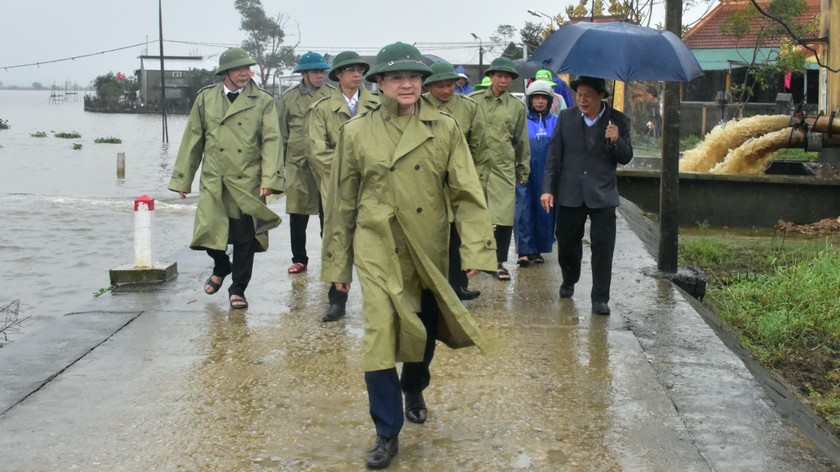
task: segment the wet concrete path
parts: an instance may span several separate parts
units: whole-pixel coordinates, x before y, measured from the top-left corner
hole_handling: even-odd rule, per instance
[[[309,230],[310,272],[292,277],[286,273],[290,258],[286,223],[272,234],[272,250],[257,257],[247,312],[230,312],[224,292],[208,297],[201,292],[211,261],[202,253],[183,251],[173,255],[180,272],[178,279],[154,290],[117,290],[0,351],[0,469],[15,471],[170,471],[363,470],[364,451],[374,439],[361,369],[362,312],[360,287],[353,285],[346,320],[325,325],[318,321],[326,303],[326,289],[319,279],[317,220],[312,220]],[[407,423],[401,435],[401,450],[390,470],[683,471],[836,471],[828,456],[778,411],[741,361],[726,348],[679,291],[668,282],[642,274],[656,263],[620,216],[614,270],[610,318],[590,314],[587,250],[583,277],[573,300],[558,299],[559,271],[554,254],[544,264],[513,270],[513,280],[505,284],[483,274],[471,284],[484,294],[468,304],[493,348],[483,355],[474,349],[452,351],[440,345],[432,368],[433,382],[426,395],[431,415],[425,426]]]

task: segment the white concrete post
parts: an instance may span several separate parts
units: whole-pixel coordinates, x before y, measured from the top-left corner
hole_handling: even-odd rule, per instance
[[[134,203],[135,220],[134,229],[135,268],[145,268],[152,267],[152,216],[154,208],[154,199],[146,195],[141,195]]]

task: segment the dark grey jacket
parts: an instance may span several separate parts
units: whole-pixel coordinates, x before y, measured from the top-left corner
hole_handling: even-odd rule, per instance
[[[584,205],[590,208],[600,208],[615,207],[619,206],[619,195],[617,187],[617,164],[627,164],[633,156],[630,134],[630,120],[625,114],[609,108],[588,132],[579,108],[575,107],[561,111],[549,148],[543,183],[543,193],[554,194],[555,206],[578,207]],[[605,137],[606,128],[610,120],[619,127],[619,140],[612,148],[608,147]],[[592,138],[587,143],[587,134]]]

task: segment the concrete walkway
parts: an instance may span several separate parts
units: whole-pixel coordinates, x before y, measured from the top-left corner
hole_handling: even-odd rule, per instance
[[[0,350],[0,469],[7,471],[178,471],[360,470],[374,435],[361,370],[362,311],[360,287],[353,285],[346,320],[325,325],[318,321],[326,303],[326,287],[320,281],[318,220],[312,219],[309,230],[310,270],[299,276],[285,273],[290,261],[287,224],[272,233],[272,250],[257,257],[253,282],[247,293],[251,308],[246,312],[230,312],[225,292],[207,297],[201,288],[211,269],[207,255],[186,250],[171,256],[178,263],[179,278],[160,287],[116,290],[72,312],[52,325]],[[546,264],[513,270],[513,280],[504,284],[484,274],[471,283],[484,294],[468,304],[493,347],[490,351],[438,349],[427,396],[431,416],[425,426],[407,423],[401,435],[401,451],[390,470],[537,471],[835,471],[836,449],[816,446],[781,410],[742,362],[721,341],[684,296],[667,281],[643,275],[656,264],[623,216],[619,218],[610,318],[590,314],[588,252],[583,277],[573,300],[558,299],[559,269],[552,254]]]

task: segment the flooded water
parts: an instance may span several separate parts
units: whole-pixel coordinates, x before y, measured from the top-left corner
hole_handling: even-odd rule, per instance
[[[715,127],[696,148],[686,151],[680,165],[680,172],[709,172],[717,165],[725,160],[730,151],[739,147],[750,139],[757,138],[771,132],[790,127],[790,117],[786,115],[759,115],[736,121],[731,121]],[[750,157],[749,151],[737,154],[738,159]],[[730,164],[729,168],[737,168],[739,164]],[[718,173],[727,173],[719,170]]]
[[[31,317],[24,322],[20,333],[12,333],[11,340],[31,332],[92,298],[96,292],[109,286],[109,269],[133,262],[133,200],[145,193],[158,200],[153,220],[153,259],[158,260],[189,243],[196,198],[183,201],[166,189],[187,116],[169,116],[170,144],[162,144],[162,129],[160,116],[85,113],[81,101],[50,105],[48,91],[0,91],[0,118],[7,121],[12,128],[0,131],[0,160],[4,171],[0,175],[0,220],[4,229],[0,235],[0,307],[17,299],[21,301],[20,315]],[[118,180],[116,174],[117,152],[126,153],[126,179]],[[119,137],[123,144],[95,144],[95,138]],[[82,136],[76,139],[58,139],[53,133],[74,131]],[[30,135],[40,131],[48,137],[37,138]],[[83,145],[80,150],[73,150],[74,142]]]

